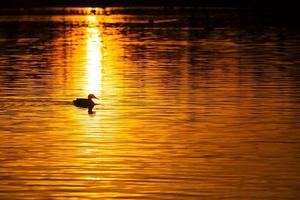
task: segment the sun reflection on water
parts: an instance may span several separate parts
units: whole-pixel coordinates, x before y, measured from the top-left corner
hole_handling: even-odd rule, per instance
[[[86,45],[87,51],[86,49],[87,55],[87,82],[86,89],[88,93],[93,93],[97,95],[100,94],[101,89],[102,73],[102,50],[101,33],[98,26],[99,22],[96,16],[87,16],[87,20],[88,26],[86,30],[87,32],[87,47]]]

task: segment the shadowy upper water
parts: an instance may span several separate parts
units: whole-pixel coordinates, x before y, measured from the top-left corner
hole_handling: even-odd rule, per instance
[[[9,14],[0,16],[0,195],[0,199],[101,199],[105,198],[144,199],[298,199],[300,195],[299,145],[300,139],[300,69],[300,32],[297,26],[265,18],[230,9],[166,10],[159,8],[110,8],[93,10],[81,8],[53,8],[42,14],[37,8],[34,14],[21,9],[22,15]],[[85,97],[90,93],[95,93],[101,104],[94,107],[95,115],[88,115],[86,110],[72,106],[72,100],[79,97]]]

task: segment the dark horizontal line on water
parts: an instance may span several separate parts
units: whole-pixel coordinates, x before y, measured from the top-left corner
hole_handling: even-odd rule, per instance
[[[176,176],[178,177],[167,176],[173,174],[171,173],[167,174],[163,174],[159,176],[157,176],[149,174],[144,178],[147,179],[143,181],[142,179],[136,178],[125,178],[123,174],[114,174],[114,176],[111,176],[105,177],[105,175],[110,175],[109,171],[102,170],[98,170],[102,172],[100,173],[72,173],[72,175],[76,175],[79,176],[84,175],[84,177],[87,176],[98,176],[96,180],[89,180],[85,178],[26,178],[0,179],[0,180],[13,181],[35,181],[33,182],[42,181],[65,181],[65,185],[57,184],[49,185],[49,183],[39,184],[30,184],[30,186],[43,186],[47,184],[50,186],[61,186],[72,187],[72,186],[76,187],[81,187],[82,185],[73,184],[73,182],[77,182],[76,183],[89,181],[93,182],[94,181],[100,182],[111,181],[111,179],[114,179],[119,181],[123,181],[129,183],[134,183],[138,180],[139,184],[152,182],[161,183],[174,183],[182,181],[186,181],[193,182],[201,180],[213,179],[222,178],[227,178],[236,179],[237,177],[236,176],[228,175],[205,175],[205,178],[201,177],[202,176],[196,177],[192,176],[194,175],[180,177]],[[56,173],[58,174],[48,173],[52,175],[50,176],[56,176],[54,175],[61,176],[66,175],[66,173]],[[40,174],[33,174],[37,176]],[[206,173],[201,171],[200,173]],[[68,172],[67,175],[71,175]],[[70,182],[70,184],[66,183]]]
[[[64,191],[67,193],[58,193],[58,191],[54,190],[46,190],[45,195],[44,196],[40,194],[40,192],[45,190],[17,190],[19,191],[0,192],[0,194],[5,195],[15,193],[13,194],[14,198],[13,199],[30,200],[35,199],[38,197],[41,199],[57,199],[55,198],[72,199],[97,199],[95,200],[102,199],[141,199],[145,200],[147,199],[151,200],[154,198],[150,197],[145,197],[145,193],[133,193],[135,194],[120,192],[121,191],[116,192],[115,190],[104,192],[98,191],[92,190],[94,191],[88,191],[84,190],[80,192],[75,192],[75,194],[71,191]],[[52,192],[52,193],[49,197],[47,194],[47,192]],[[110,195],[105,195],[105,193],[106,193],[113,193]],[[4,199],[12,199],[10,198],[6,198],[4,195]],[[46,195],[48,198],[45,197]]]
[[[67,199],[71,198],[82,199],[80,198],[87,199],[141,199],[145,200],[162,199],[168,200],[182,198],[206,198],[211,196],[210,192],[204,192],[206,193],[201,192],[197,193],[198,192],[191,192],[194,194],[186,194],[187,191],[181,192],[166,192],[165,190],[161,191],[149,191],[148,192],[143,190],[132,193],[132,190],[126,189],[108,189],[105,191],[99,191],[95,188],[96,189],[86,189],[78,191],[74,191],[66,189],[62,190],[47,189],[45,194],[51,191],[51,199],[59,198],[63,198]],[[20,199],[35,199],[37,194],[41,198],[40,192],[45,190],[40,189],[28,190],[19,190],[15,192],[11,191],[0,193],[1,194],[10,194],[14,193],[14,197],[20,197]],[[220,188],[217,189],[220,191]],[[44,197],[46,196],[41,196]]]
[[[5,107],[9,107],[9,105],[16,105],[13,103],[18,103],[18,106],[20,106],[24,105],[29,106],[31,103],[32,105],[33,106],[45,104],[51,104],[62,105],[66,105],[73,104],[71,99],[70,101],[64,100],[55,100],[47,98],[37,97],[39,98],[34,97],[36,98],[32,98],[16,99],[12,99],[14,98],[9,99],[9,101],[6,99],[4,99],[0,100],[0,104],[5,104]],[[37,103],[39,104],[36,104]]]
[[[146,160],[150,160],[146,162],[149,163],[166,163],[169,161],[162,160],[153,162],[155,161],[153,160],[157,160],[157,156],[153,155],[153,156],[146,155],[142,156],[124,155],[117,155],[107,154],[109,155],[102,156],[101,159],[106,160],[104,159],[111,160],[109,159],[113,160],[108,162],[113,163],[114,163],[115,160],[119,160],[118,161],[122,160],[125,162],[130,160],[130,161],[139,159]],[[198,159],[203,158],[203,159],[207,158],[214,159],[224,158],[224,155],[220,154],[216,155],[211,155],[193,156],[188,156],[182,154],[182,153],[179,153],[175,154],[171,154],[173,155],[168,157],[172,158],[176,158],[193,159],[197,158]],[[95,158],[95,156],[93,155],[89,155],[85,156],[74,156],[71,158],[80,158],[84,160],[88,160],[91,158]],[[100,161],[98,162],[102,163],[105,161]],[[34,158],[41,158],[38,156]],[[176,149],[177,151],[181,149],[179,149]],[[187,148],[182,148],[182,149],[186,149]],[[2,161],[5,162],[5,160]]]
[[[300,141],[267,141],[257,140],[253,140],[251,141],[246,141],[249,143],[261,143],[276,144],[300,144]]]

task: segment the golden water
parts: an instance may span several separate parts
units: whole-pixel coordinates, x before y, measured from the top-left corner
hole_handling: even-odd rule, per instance
[[[124,14],[80,15],[0,16],[0,199],[160,199],[296,199],[300,197],[300,153],[299,149],[300,131],[299,119],[300,115],[300,70],[300,39],[298,30],[273,27],[252,31],[238,27],[223,26],[208,30],[202,27],[180,26],[184,22],[184,16],[168,15],[159,18],[155,15],[127,14],[124,8]],[[99,99],[92,115],[72,105],[72,99],[86,96],[93,92]],[[151,25],[149,19],[160,22]],[[85,14],[90,12],[83,8]]]

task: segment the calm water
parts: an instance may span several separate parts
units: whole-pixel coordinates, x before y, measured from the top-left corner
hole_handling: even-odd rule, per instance
[[[182,12],[151,8],[140,10],[116,8],[96,11],[96,15],[89,15],[90,9],[64,9],[35,10],[32,15],[24,11],[21,15],[5,14],[0,15],[0,199],[206,199],[300,199],[300,30],[292,26],[276,25],[258,20],[239,17],[241,13],[221,10],[213,11]],[[98,105],[94,107],[95,114],[89,115],[86,110],[72,106],[72,100],[79,97],[86,97],[90,92],[99,97]]]

